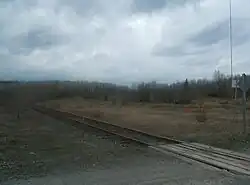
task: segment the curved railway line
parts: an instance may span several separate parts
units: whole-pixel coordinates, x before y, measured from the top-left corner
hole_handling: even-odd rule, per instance
[[[153,149],[163,153],[168,153],[170,152],[186,158],[190,159],[224,170],[237,174],[245,175],[250,176],[250,156],[236,152],[228,150],[213,147],[197,143],[189,143],[171,138],[166,137],[162,137],[147,133],[137,130],[126,128],[103,121],[87,117],[80,116],[69,112],[47,108],[40,106],[33,108],[37,111],[59,119],[76,122],[82,124],[84,124],[90,127],[101,130],[110,134],[119,136],[126,139],[131,140],[136,142],[147,146]]]

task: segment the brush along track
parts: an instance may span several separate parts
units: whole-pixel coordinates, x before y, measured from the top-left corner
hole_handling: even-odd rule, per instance
[[[106,122],[99,120],[87,117],[80,116],[72,113],[39,106],[33,108],[42,113],[47,114],[54,117],[66,120],[73,121],[93,127],[111,134],[117,135],[123,138],[129,139],[148,146],[154,149],[163,153],[170,152],[199,162],[238,174],[249,175],[250,177],[250,156],[228,150],[226,150],[196,143],[188,143],[183,141],[172,139],[173,138],[162,137],[147,133],[137,130],[126,128]]]

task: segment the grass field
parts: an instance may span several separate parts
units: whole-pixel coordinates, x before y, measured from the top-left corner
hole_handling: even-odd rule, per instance
[[[242,132],[243,128],[242,123],[242,117],[239,102],[212,99],[203,101],[204,112],[200,112],[200,107],[197,102],[188,105],[166,104],[136,103],[130,103],[123,105],[115,105],[111,102],[105,102],[94,100],[86,100],[77,97],[75,98],[52,101],[47,102],[47,106],[75,113],[81,115],[88,116],[111,122],[111,123],[152,133],[163,136],[173,137],[179,139],[200,142],[226,148],[231,148],[246,138],[246,136],[242,136]],[[203,121],[197,121],[201,116]]]

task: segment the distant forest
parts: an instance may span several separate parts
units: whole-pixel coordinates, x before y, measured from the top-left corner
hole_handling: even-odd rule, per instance
[[[203,79],[193,80],[186,79],[181,82],[178,82],[170,84],[158,84],[157,82],[143,83],[131,87],[127,86],[118,85],[110,83],[105,83],[82,81],[42,81],[38,82],[0,81],[0,104],[7,109],[18,112],[29,108],[39,102],[53,99],[66,98],[78,96],[85,98],[107,101],[119,101],[123,104],[131,102],[145,102],[164,103],[187,104],[194,100],[202,98],[211,98],[232,99],[234,92],[233,88],[231,86],[231,77],[223,74],[219,71],[215,71],[212,80]],[[237,96],[241,98],[241,90],[237,90]],[[234,79],[240,79],[240,76],[234,76]]]

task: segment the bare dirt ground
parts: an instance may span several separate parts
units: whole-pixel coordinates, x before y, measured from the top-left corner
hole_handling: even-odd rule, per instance
[[[149,148],[133,143],[126,142],[118,137],[105,134],[78,124],[73,126],[68,122],[59,121],[30,110],[22,114],[19,120],[18,118],[1,110],[0,119],[1,119],[0,130],[0,184],[7,185],[24,185],[28,184],[33,185],[87,185],[136,184],[200,184],[239,184],[246,185],[250,180],[244,177],[235,176],[216,169],[180,159],[172,155],[161,154]]]
[[[0,119],[0,182],[7,181],[13,179],[28,179],[32,177],[37,177],[70,172],[77,170],[88,170],[94,167],[98,167],[100,162],[112,160],[105,157],[110,156],[114,156],[118,152],[123,151],[122,154],[127,155],[123,150],[125,148],[116,143],[116,140],[106,141],[106,139],[95,141],[99,138],[103,138],[107,136],[99,135],[93,138],[92,133],[85,128],[78,128],[74,127],[69,123],[66,124],[59,121],[30,110],[21,115],[21,119],[17,119],[16,117],[1,110]]]
[[[40,115],[33,111],[29,111],[21,115],[21,119],[17,119],[15,116],[5,113],[2,109],[0,116],[1,121],[0,128],[0,182],[7,180],[10,178],[27,178],[31,176],[37,176],[45,175],[53,170],[55,166],[61,166],[68,161],[64,159],[73,158],[71,151],[73,150],[81,150],[81,148],[75,139],[78,135],[74,132],[68,132],[66,127],[59,123],[57,127],[48,117]]]
[[[130,103],[122,105],[113,105],[112,102],[105,102],[93,100],[86,100],[75,97],[77,98],[66,99],[58,101],[53,101],[47,102],[47,106],[67,111],[76,113],[80,115],[88,116],[99,119],[111,122],[112,123],[152,133],[163,136],[172,137],[185,140],[200,142],[226,148],[237,148],[241,149],[248,145],[247,144],[248,136],[242,136],[242,121],[241,108],[238,102],[234,102],[218,100],[208,100],[204,102],[204,114],[199,112],[200,108],[197,103],[195,103],[188,105],[164,104],[134,103]],[[205,116],[205,122],[198,122],[197,120],[199,116]],[[249,111],[247,116],[250,116]]]
[[[101,170],[97,168],[86,171],[73,172],[62,175],[49,175],[45,177],[35,178],[31,178],[28,180],[24,180],[10,181],[3,184],[4,185],[45,185],[129,185],[194,185],[249,185],[249,179],[247,178],[228,174],[221,171],[218,171],[194,164],[190,164],[186,162],[179,160],[176,158],[158,154],[145,149],[140,152],[136,152],[137,155],[130,156],[129,154],[121,159],[117,158],[113,158],[112,164],[117,164],[110,167],[104,165]],[[133,159],[133,163],[129,162]]]

